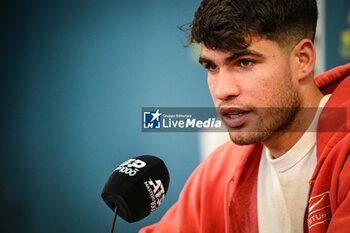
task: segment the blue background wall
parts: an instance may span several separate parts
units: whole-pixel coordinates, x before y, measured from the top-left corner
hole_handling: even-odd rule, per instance
[[[326,31],[326,49],[325,47],[326,54],[325,58],[326,64],[326,69],[329,69],[341,64],[344,64],[350,62],[350,0],[326,0],[325,8],[326,14]]]
[[[141,107],[161,106],[166,107],[194,107],[211,106],[211,100],[207,91],[205,75],[201,68],[192,61],[191,49],[184,47],[187,36],[176,27],[191,21],[199,0],[188,1],[152,0],[116,0],[24,1],[16,1],[1,4],[1,106],[1,135],[0,232],[6,233],[23,232],[27,233],[98,232],[108,232],[112,214],[100,197],[100,192],[109,175],[118,164],[133,156],[148,153],[162,157],[168,166],[171,176],[171,182],[168,194],[160,209],[144,220],[130,225],[120,218],[117,223],[118,232],[135,232],[141,227],[157,221],[176,199],[187,177],[199,161],[197,133],[141,133]]]

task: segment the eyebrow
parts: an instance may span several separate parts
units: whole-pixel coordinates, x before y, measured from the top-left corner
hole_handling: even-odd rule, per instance
[[[252,56],[263,57],[263,54],[260,53],[256,51],[250,50],[244,49],[246,50],[239,50],[234,52],[230,55],[224,59],[224,64],[226,64],[240,57],[244,56],[248,56],[248,55]],[[210,59],[200,56],[198,60],[199,63],[201,64],[206,63],[211,64],[215,64],[215,62],[214,62]]]

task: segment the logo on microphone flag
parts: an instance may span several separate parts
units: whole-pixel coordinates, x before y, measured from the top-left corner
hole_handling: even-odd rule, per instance
[[[144,182],[144,184],[150,196],[151,200],[150,206],[151,210],[151,213],[156,210],[164,199],[165,197],[165,192],[164,187],[161,180],[155,180],[153,181],[150,177],[149,180]]]

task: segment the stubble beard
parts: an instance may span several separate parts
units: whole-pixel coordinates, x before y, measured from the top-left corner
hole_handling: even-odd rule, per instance
[[[249,129],[243,132],[242,131],[238,132],[229,129],[229,134],[231,139],[235,144],[242,145],[246,145],[260,143],[266,140],[274,134],[279,133],[283,133],[287,132],[293,128],[293,125],[297,124],[296,119],[297,114],[300,112],[301,101],[298,93],[293,85],[291,81],[291,77],[290,72],[287,77],[285,83],[277,94],[272,98],[278,101],[275,106],[284,106],[277,108],[269,108],[259,109],[260,113],[258,117],[257,123],[254,128]]]

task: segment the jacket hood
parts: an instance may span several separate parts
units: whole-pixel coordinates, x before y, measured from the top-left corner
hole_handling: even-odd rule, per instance
[[[330,70],[315,77],[315,80],[316,84],[324,95],[333,93],[333,92],[337,87],[341,81],[350,75],[350,63],[344,65],[336,67]]]
[[[350,116],[350,104],[350,62],[349,64],[343,65],[330,70],[316,77],[315,82],[322,92],[324,94],[332,94],[332,95],[323,109],[319,118],[317,130],[317,155],[318,163],[313,176],[313,180],[317,175],[318,171],[326,159],[329,152],[347,136],[350,130]],[[335,162],[334,158],[330,160]]]

